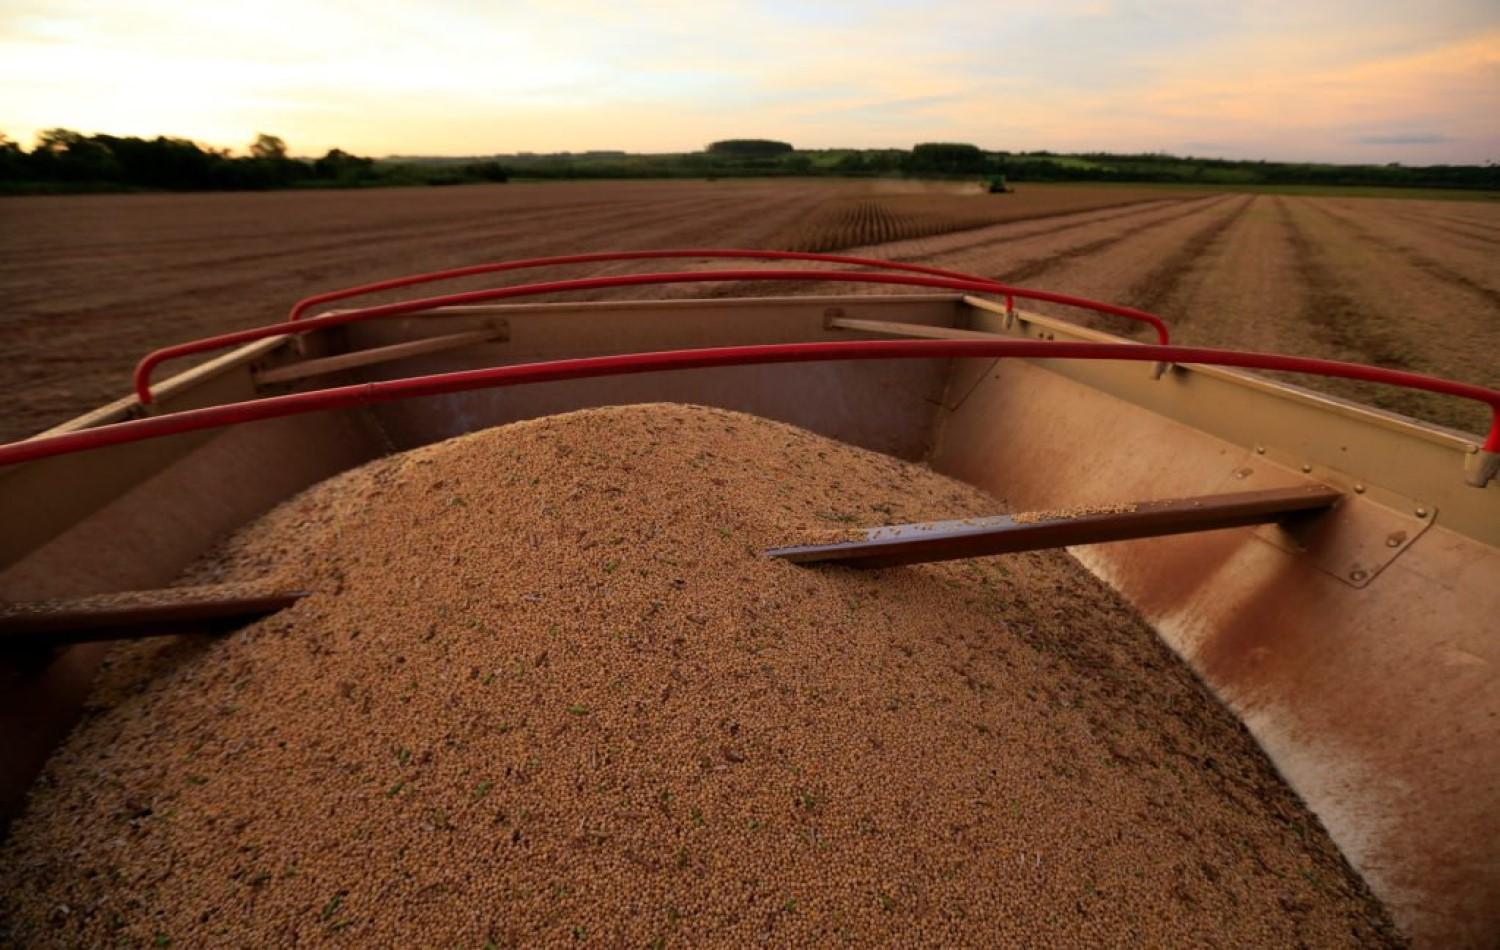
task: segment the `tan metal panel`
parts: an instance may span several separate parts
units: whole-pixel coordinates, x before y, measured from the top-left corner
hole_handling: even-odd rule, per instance
[[[93,495],[80,500],[58,488],[63,501],[87,502],[86,514],[56,509],[72,519],[69,527],[29,550],[18,562],[0,570],[0,600],[30,600],[159,587],[172,581],[213,543],[302,488],[377,455],[380,446],[360,414],[341,413],[302,416],[251,424],[185,441],[177,438],[158,441],[161,467],[140,479],[136,471],[105,467],[84,456],[64,456],[53,461],[72,463],[58,474],[63,486],[94,477],[115,493],[101,506]],[[50,749],[70,728],[107,646],[87,643],[44,658],[10,656],[0,663],[0,787],[0,815],[9,815]],[[44,483],[15,502],[48,498]]]
[[[1145,364],[964,360],[903,362],[731,368],[544,385],[395,404],[379,411],[404,446],[513,419],[593,405],[667,399],[741,408],[895,454],[919,458],[933,438],[935,466],[990,490],[1017,508],[1045,508],[1241,490],[1248,476],[1267,487],[1300,482],[1306,464],[1320,480],[1366,495],[1338,513],[1349,525],[1325,556],[1242,529],[1078,548],[1083,563],[1126,595],[1243,719],[1409,931],[1433,943],[1475,938],[1500,896],[1493,854],[1499,853],[1500,737],[1500,629],[1500,484],[1477,490],[1464,484],[1461,464],[1473,439],[1234,370],[1185,366],[1156,381]],[[379,451],[385,433],[365,427],[362,413],[306,416],[33,463],[0,472],[0,566],[0,597],[60,596],[165,583],[215,538],[297,489]],[[485,306],[370,323],[314,335],[302,345],[254,344],[164,384],[163,405],[174,408],[247,398],[254,364],[285,364],[303,355],[468,331],[498,313],[510,323],[513,338],[346,373],[370,379],[567,356],[742,343],[861,338],[865,332],[826,326],[832,308],[845,318],[1006,333],[1004,312],[988,302],[938,295],[854,297]],[[36,680],[7,692],[0,716],[17,750],[45,751],[44,726],[77,703],[98,654],[73,649]],[[1118,339],[1025,313],[1013,332],[1062,339]],[[1398,532],[1404,535],[1363,581],[1335,577],[1344,561],[1362,568]],[[123,417],[130,399],[69,423],[77,428]]]
[[[406,447],[491,425],[595,406],[660,401],[695,403],[745,411],[791,423],[854,444],[914,460],[926,455],[934,407],[943,392],[948,360],[922,360],[732,367],[485,390],[384,405],[376,410],[396,444]],[[369,380],[568,357],[725,345],[882,337],[827,327],[831,315],[950,327],[961,317],[961,299],[954,295],[906,295],[899,297],[854,296],[495,306],[445,309],[429,314],[371,322],[348,328],[351,346],[387,345],[437,332],[463,332],[479,319],[504,317],[510,329],[510,339],[369,369],[356,378]]]
[[[1159,380],[1154,380],[1145,364],[1055,360],[1037,362],[1058,374],[1247,449],[1257,447],[1294,465],[1308,464],[1330,472],[1346,486],[1359,482],[1379,485],[1395,493],[1429,502],[1441,510],[1442,524],[1493,546],[1500,546],[1500,479],[1481,489],[1465,484],[1465,463],[1478,449],[1481,439],[1236,369],[1191,365],[1174,368]],[[1110,342],[1131,341],[1036,314],[1022,313],[1009,335],[1018,338],[1048,338]],[[969,324],[976,329],[1006,333],[1004,310],[983,298],[967,298],[972,309]],[[1114,464],[1120,448],[1107,441],[1101,444],[1099,464]]]
[[[1493,862],[1500,843],[1500,677],[1500,550],[1446,527],[1448,510],[1439,506],[1435,523],[1362,588],[1337,579],[1307,556],[1265,541],[1250,528],[1074,548],[1083,563],[1127,598],[1241,718],[1407,931],[1434,946],[1481,942],[1500,902],[1500,877]],[[1198,407],[1161,407],[1170,401],[1217,397],[1210,389],[1229,385],[1194,373],[1187,385],[1153,383],[1143,365],[1089,364],[1090,373],[1010,359],[987,374],[956,410],[943,413],[932,461],[937,470],[981,486],[1018,511],[1222,491],[1246,485],[1238,473],[1252,469],[1258,487],[1297,483],[1308,477],[1241,445],[1175,420],[1196,418]],[[1496,495],[1464,486],[1452,450],[1381,427],[1366,439],[1396,438],[1395,459],[1433,448],[1428,474],[1483,502]],[[1261,393],[1235,411],[1274,411]]]
[[[196,433],[165,439],[112,447],[80,456],[63,456],[0,468],[0,568],[4,568],[128,490],[212,438],[212,434]],[[171,412],[251,398],[255,393],[249,367],[285,345],[285,338],[277,338],[247,345],[162,382],[154,390],[153,412]],[[42,433],[57,434],[138,417],[146,414],[134,396],[126,397]]]

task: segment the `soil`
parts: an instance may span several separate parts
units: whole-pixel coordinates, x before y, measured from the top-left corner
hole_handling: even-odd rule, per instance
[[[1381,199],[1337,199],[1267,195],[1205,195],[1167,191],[1169,199],[1026,222],[1015,222],[920,239],[858,248],[856,252],[959,269],[1015,283],[1088,297],[1156,312],[1173,328],[1173,342],[1343,359],[1439,375],[1500,389],[1500,253],[1495,253],[1500,209],[1479,205]],[[1288,376],[1289,381],[1467,432],[1486,432],[1490,423],[1486,409],[1468,401],[1358,381]],[[1143,340],[1149,332],[1140,325],[1047,304],[1030,304],[1029,308]],[[749,283],[735,292],[757,293]]]
[[[0,440],[27,436],[126,393],[130,366],[145,350],[192,337],[275,321],[302,295],[400,274],[489,260],[590,250],[702,245],[839,249],[943,266],[1157,311],[1177,327],[1180,342],[1372,361],[1500,387],[1500,229],[1500,208],[1484,204],[1417,200],[1228,195],[1169,188],[1024,185],[1011,195],[957,194],[955,186],[863,181],[779,180],[706,182],[603,182],[252,194],[34,197],[0,200],[0,325],[7,334],[0,389],[7,400]],[[1362,383],[1297,379],[1306,384],[1471,432],[1487,427],[1483,410],[1452,400]],[[757,284],[716,288],[690,285],[634,291],[635,296],[786,293],[787,285]],[[1129,334],[1134,327],[1105,319],[1098,326]]]
[[[873,571],[798,568],[760,553],[783,539],[847,523],[889,523],[995,514],[994,500],[929,471],[744,414],[657,404],[581,412],[492,429],[383,459],[308,490],[249,527],[182,580],[184,584],[260,583],[311,590],[296,606],[221,640],[158,640],[116,651],[92,699],[90,715],[53,757],[0,853],[0,941],[26,946],[396,944],[483,946],[571,942],[626,945],[894,943],[932,945],[1221,944],[1231,946],[1382,946],[1398,942],[1383,913],[1246,733],[1126,605],[1062,551]]]
[[[0,199],[0,327],[6,335],[0,385],[8,409],[0,418],[0,441],[28,436],[125,394],[133,361],[152,348],[199,336],[277,321],[301,296],[387,277],[495,260],[605,250],[703,246],[777,248],[807,243],[807,225],[829,209],[878,197],[916,210],[927,231],[971,226],[951,209],[969,205],[986,209],[982,219],[1021,218],[1157,199],[1160,192],[1145,188],[1037,187],[1015,195],[974,194],[955,206],[952,186],[918,182],[779,180],[771,181],[601,182],[246,194],[27,197]],[[535,280],[628,270],[623,265],[527,272]],[[453,289],[490,285],[482,279],[452,284]],[[756,293],[785,292],[785,286],[758,285]]]

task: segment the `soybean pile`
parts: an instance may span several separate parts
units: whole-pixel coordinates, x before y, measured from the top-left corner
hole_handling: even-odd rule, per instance
[[[293,607],[224,638],[145,640],[112,653],[83,722],[51,759],[0,853],[0,937],[28,946],[361,943],[489,947],[545,941],[622,945],[894,943],[952,945],[1087,943],[1366,946],[1398,942],[1384,913],[1246,733],[1126,604],[1061,551],[867,571],[796,566],[763,557],[764,549],[858,526],[997,514],[993,498],[928,470],[779,424],[720,410],[661,404],[585,411],[509,425],[387,457],[308,489],[233,537],[181,580],[183,584],[254,583],[313,592]]]

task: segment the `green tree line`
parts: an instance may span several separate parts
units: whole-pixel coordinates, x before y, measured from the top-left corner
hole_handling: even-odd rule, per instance
[[[1009,182],[1151,182],[1208,185],[1296,185],[1500,190],[1500,167],[1493,165],[1351,165],[1198,158],[1156,154],[1123,155],[1102,153],[1068,154],[984,150],[971,143],[918,143],[910,149],[838,149],[798,150],[789,143],[758,139],[715,141],[700,152],[648,154],[603,152],[502,155],[501,159],[517,178],[554,179],[785,176],[824,175],[846,177],[910,176],[914,177],[1002,179]]]
[[[175,137],[140,138],[82,134],[65,128],[44,131],[30,151],[0,135],[0,192],[143,190],[243,190],[304,187],[361,187],[385,185],[441,185],[505,181],[512,177],[536,179],[691,178],[794,176],[890,176],[980,178],[1013,182],[1152,182],[1206,185],[1295,185],[1500,190],[1500,168],[1495,165],[1347,165],[1214,159],[1154,154],[1015,152],[985,150],[972,143],[935,142],[915,144],[911,149],[797,149],[790,143],[767,139],[727,139],[687,153],[632,154],[621,151],[508,155],[483,158],[410,157],[372,160],[333,148],[318,159],[291,158],[282,139],[263,134],[240,156]]]
[[[0,134],[0,191],[19,192],[144,190],[256,190],[299,187],[351,187],[422,184],[436,185],[507,181],[509,170],[495,161],[477,161],[439,167],[379,162],[334,148],[315,160],[290,157],[284,140],[261,133],[242,157],[181,138],[160,136],[153,139],[82,133],[60,128],[39,133],[35,146],[29,151]]]

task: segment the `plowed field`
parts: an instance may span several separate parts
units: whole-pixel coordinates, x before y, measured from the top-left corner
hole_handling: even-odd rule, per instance
[[[877,182],[743,181],[735,182],[605,182],[349,192],[41,197],[0,200],[0,325],[5,333],[0,388],[9,408],[0,420],[0,440],[25,436],[124,393],[132,360],[149,348],[194,336],[273,321],[304,294],[387,276],[488,260],[585,250],[706,245],[845,250],[948,267],[1154,310],[1174,325],[1179,342],[1255,348],[1359,360],[1500,386],[1500,208],[1484,204],[1415,200],[1224,194],[1153,188],[1023,185],[1017,194],[991,196],[956,187]],[[1483,412],[1455,401],[1353,383],[1315,383],[1331,391],[1464,430],[1483,429]],[[681,286],[641,292],[677,296],[706,293],[703,287]],[[786,288],[760,284],[707,292],[768,293]]]

